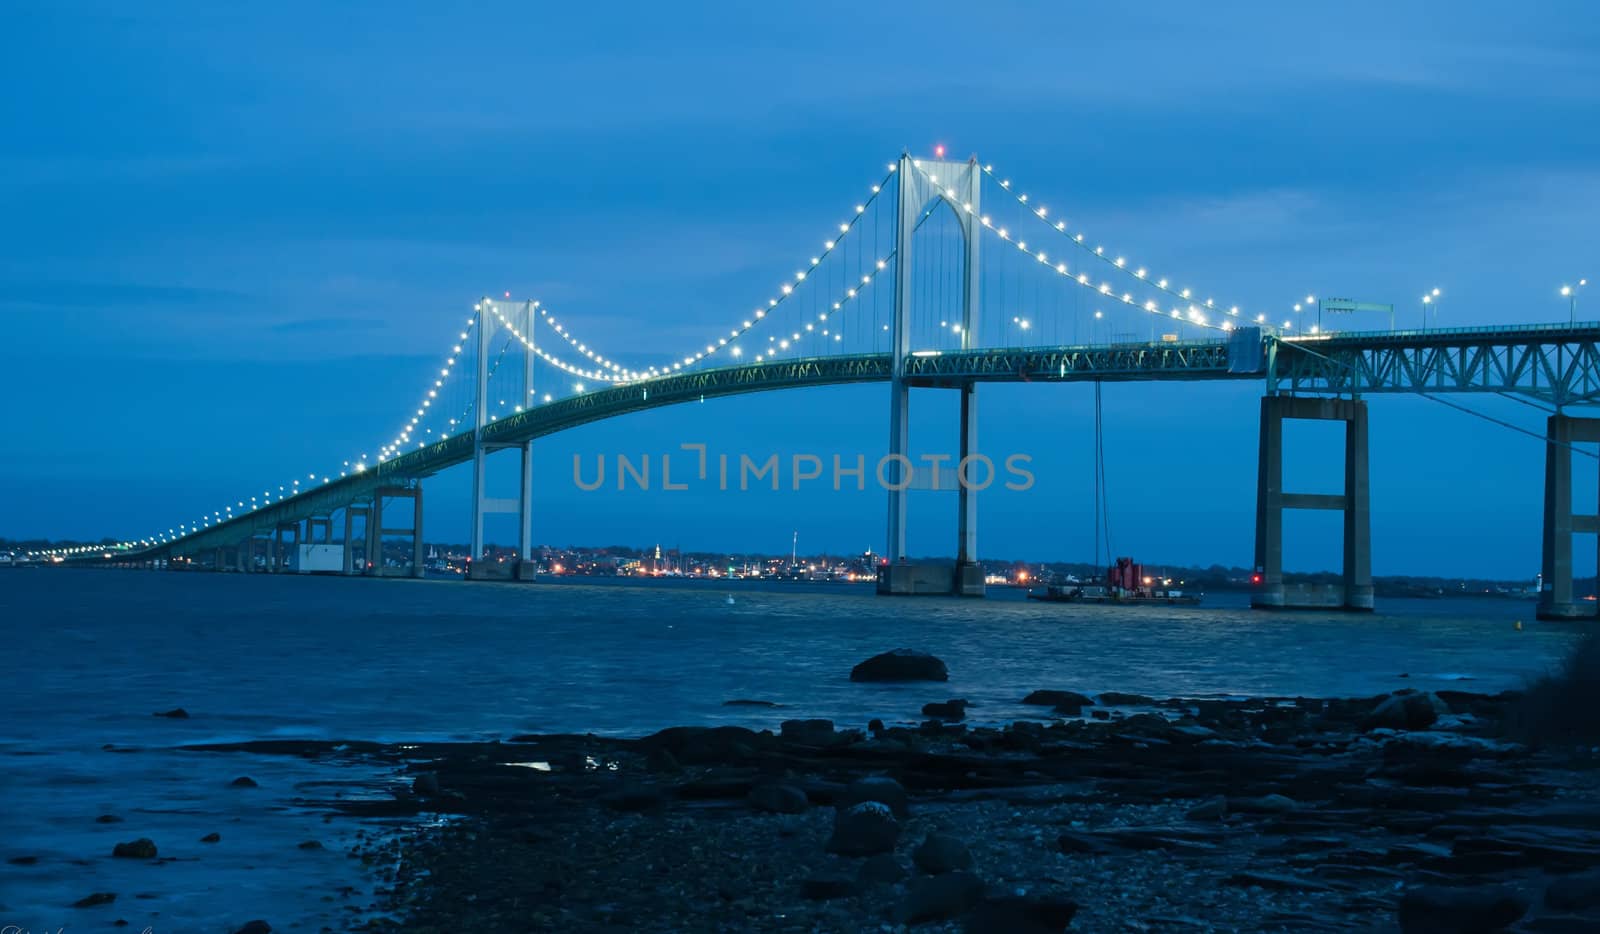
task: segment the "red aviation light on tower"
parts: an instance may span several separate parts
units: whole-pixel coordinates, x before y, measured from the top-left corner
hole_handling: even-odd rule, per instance
[[[936,158],[943,159],[945,155],[945,147],[942,143],[934,145],[934,154]]]

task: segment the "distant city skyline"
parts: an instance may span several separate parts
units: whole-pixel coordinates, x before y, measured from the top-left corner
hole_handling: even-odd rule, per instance
[[[631,363],[698,336],[760,298],[901,149],[990,159],[1091,229],[1197,284],[1288,315],[1307,293],[1394,304],[1400,327],[1600,319],[1594,220],[1600,213],[1600,64],[1592,54],[1600,24],[1577,0],[1520,9],[1458,6],[1447,20],[1421,5],[1357,2],[1335,9],[1210,9],[1174,2],[1124,9],[934,7],[922,18],[849,4],[741,9],[738,17],[638,5],[585,10],[488,6],[473,25],[435,23],[403,4],[382,16],[291,4],[245,11],[182,3],[129,10],[68,1],[10,16],[3,67],[19,92],[0,102],[10,133],[0,144],[0,211],[21,221],[0,232],[0,362],[7,374],[0,462],[0,535],[135,538],[384,443],[444,343],[481,294],[543,299]],[[684,528],[683,547],[783,552],[791,535],[841,553],[884,548],[885,501],[881,491],[583,492],[570,485],[572,458],[669,449],[687,441],[786,457],[798,449],[882,451],[886,389],[868,385],[714,401],[584,427],[537,442],[535,507],[538,540],[630,540],[658,527]],[[1371,405],[1374,572],[1530,576],[1538,570],[1543,444],[1422,398],[1376,398]],[[1153,560],[1246,567],[1252,560],[1258,384],[1106,386],[1108,494],[1116,549]],[[1092,399],[1087,386],[984,386],[979,401],[985,449],[1032,454],[1035,488],[982,494],[980,550],[1075,562],[1092,558]],[[1322,426],[1296,426],[1289,439],[1290,474],[1302,490],[1329,491],[1337,479],[1337,447]],[[1337,520],[1314,514],[1290,520],[1286,566],[1301,571],[1339,566]],[[465,541],[467,480],[460,469],[429,481],[427,527]],[[912,554],[954,553],[954,510],[916,504],[910,531]],[[914,436],[955,447],[951,411],[913,401]],[[1475,410],[1538,432],[1542,416],[1506,399],[1470,400]],[[1577,511],[1599,511],[1592,459],[1578,458]],[[1578,574],[1596,564],[1594,540],[1579,537]],[[511,541],[510,518],[493,518],[489,539]],[[495,464],[490,480],[504,490],[515,469]]]

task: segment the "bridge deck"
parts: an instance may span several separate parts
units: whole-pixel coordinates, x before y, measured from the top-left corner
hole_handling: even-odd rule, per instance
[[[1326,394],[1485,392],[1520,395],[1553,405],[1600,402],[1600,323],[1422,331],[1364,332],[1279,338],[1245,327],[1220,340],[1000,349],[917,353],[905,361],[905,379],[915,386],[956,386],[968,381],[1003,382],[1264,379],[1267,392]],[[509,446],[596,421],[670,405],[720,397],[811,386],[889,381],[894,361],[887,353],[797,359],[690,371],[566,397],[487,424],[481,436],[488,446]],[[199,552],[236,543],[284,523],[327,514],[352,503],[369,500],[377,488],[409,484],[474,458],[473,438],[467,434],[447,438],[162,545],[117,554],[130,560]]]

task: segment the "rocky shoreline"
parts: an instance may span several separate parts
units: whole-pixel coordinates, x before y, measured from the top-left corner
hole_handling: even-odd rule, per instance
[[[386,762],[405,780],[385,796],[341,797],[321,803],[351,816],[412,819],[405,834],[366,834],[355,853],[383,875],[380,928],[427,931],[1154,931],[1600,931],[1600,773],[1593,750],[1543,751],[1503,740],[1518,694],[1406,693],[1363,699],[1154,700],[1134,696],[1035,691],[1040,720],[969,728],[960,701],[929,701],[937,716],[917,726],[841,729],[825,720],[788,720],[777,733],[733,727],[679,727],[634,740],[586,736],[519,736],[505,742],[402,745],[277,741],[205,748]]]

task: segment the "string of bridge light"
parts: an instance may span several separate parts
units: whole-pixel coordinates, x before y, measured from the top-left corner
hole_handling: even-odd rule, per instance
[[[599,365],[605,367],[622,378],[617,381],[641,379],[644,375],[623,366],[596,353],[584,343],[576,339],[538,300],[531,302],[532,307],[539,312],[540,319],[565,340],[576,350]]]
[[[870,197],[856,205],[850,218],[838,224],[839,235],[824,240],[822,249],[810,258],[804,268],[796,272],[793,282],[784,281],[776,294],[768,298],[765,305],[756,308],[725,336],[720,336],[700,350],[667,364],[634,370],[610,363],[609,368],[620,373],[622,378],[589,375],[589,378],[606,379],[612,382],[634,381],[665,376],[713,356],[737,342],[792,296],[800,285],[841,245],[881,194],[887,183],[899,168],[891,162],[887,167],[888,173],[877,183],[870,186]],[[574,347],[589,356],[593,353],[592,348],[575,337],[537,302],[543,319]],[[789,339],[774,339],[770,343],[785,350]],[[536,349],[542,356],[565,369],[562,363]],[[757,358],[764,359],[775,352],[770,350]],[[736,357],[741,355],[736,346],[730,353]],[[598,363],[604,359],[596,354],[591,357]],[[796,331],[790,339],[799,340],[800,336]]]
[[[458,343],[454,344],[431,388],[427,389],[415,414],[391,442],[381,447],[378,460],[383,462],[400,453],[402,446],[409,444],[411,431],[416,427],[419,421],[431,407],[455,365],[458,358],[463,352],[472,328],[477,324],[474,316],[468,316],[466,327],[458,335]],[[366,469],[364,454],[353,470],[360,473]]]
[[[618,371],[614,374],[596,370],[589,370],[574,366],[548,353],[527,335],[523,334],[499,309],[499,302],[487,300],[491,310],[502,325],[527,349],[568,374],[591,380],[609,382],[625,382],[637,377],[632,371],[612,364]],[[573,346],[601,366],[605,365],[604,359],[566,333],[559,325],[552,324]],[[530,304],[539,309],[540,303],[536,301]],[[475,311],[481,307],[475,305]]]
[[[1224,330],[1231,329],[1232,323],[1225,319],[1220,326],[1209,323],[1205,318],[1206,311],[1222,311],[1212,297],[1196,303],[1192,288],[1173,288],[1168,279],[1151,274],[1145,267],[1131,264],[1122,255],[1110,256],[1103,246],[1088,246],[1084,233],[1069,233],[1064,219],[1050,223],[1048,207],[1030,204],[1028,195],[1014,190],[1010,180],[998,178],[991,163],[981,166],[982,173],[993,179],[1033,216],[1088,254],[1141,281],[1144,285],[1184,301],[1188,306],[1189,318],[1193,323]],[[1080,272],[1074,276],[1062,261],[1051,266],[1044,250],[1029,251],[1024,241],[1014,241],[1020,249],[1061,275],[1131,307],[1142,307],[1145,311],[1183,319],[1183,312],[1176,308],[1164,313],[1154,301],[1139,302],[1129,293],[1117,294],[1107,281],[1095,286],[1086,272]],[[979,219],[983,226],[994,229],[1009,241],[1004,228],[994,228],[990,219],[984,216]],[[1238,318],[1241,310],[1236,304],[1224,310],[1227,317]],[[973,213],[971,206],[967,204],[966,211]]]

